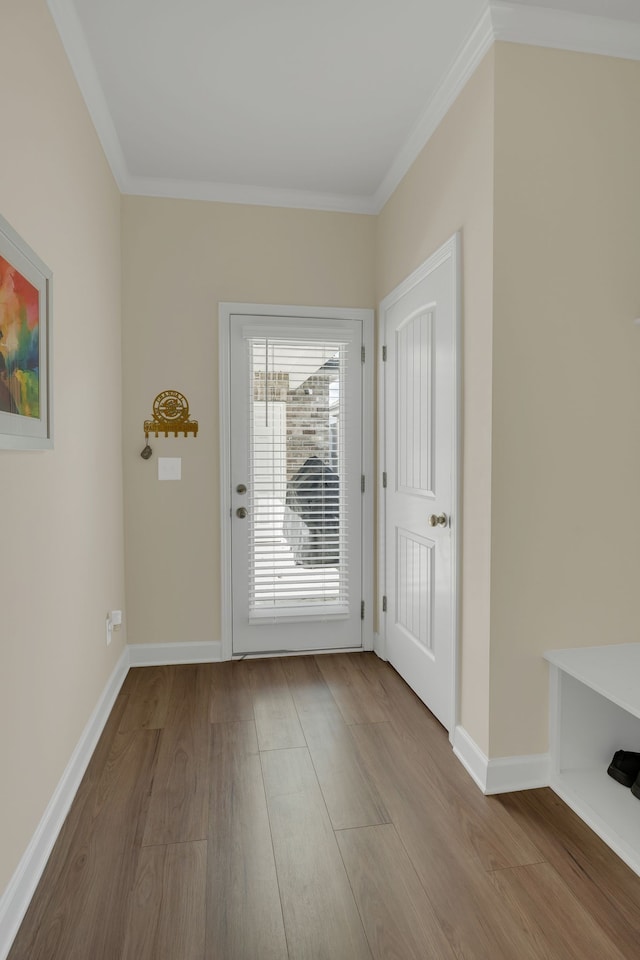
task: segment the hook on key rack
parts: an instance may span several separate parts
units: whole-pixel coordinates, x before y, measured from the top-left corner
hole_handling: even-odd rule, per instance
[[[198,421],[189,419],[189,405],[185,396],[176,390],[165,390],[156,396],[153,405],[153,419],[144,421],[145,445],[140,455],[145,460],[151,458],[152,450],[149,444],[149,434],[154,432],[156,439],[161,432],[167,438],[171,432],[176,438],[180,432],[186,437],[189,433],[196,437],[198,432]]]

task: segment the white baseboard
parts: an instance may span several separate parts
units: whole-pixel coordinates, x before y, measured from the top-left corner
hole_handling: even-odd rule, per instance
[[[24,916],[100,736],[128,671],[131,666],[180,664],[217,661],[221,660],[221,642],[130,645],[125,648],[84,730],[39,824],[11,880],[0,900],[0,960],[5,960]]]
[[[380,634],[376,632],[373,637],[373,650],[382,661],[387,661],[386,638],[383,638]]]
[[[204,642],[169,643],[165,644],[138,644],[128,645],[130,667],[216,662],[222,661],[222,643],[218,641]]]
[[[200,643],[132,645],[125,648],[84,730],[36,830],[11,880],[0,900],[0,960],[6,959],[87,767],[128,671],[131,666],[180,664],[219,661],[222,654],[221,642]]]
[[[489,759],[461,726],[457,726],[454,731],[453,744],[453,751],[483,793],[489,795],[531,789],[548,786],[550,782],[550,754],[531,755]]]
[[[85,728],[36,830],[8,886],[0,899],[0,960],[5,960],[8,954],[74,798],[92,755],[129,669],[129,649],[125,648]]]
[[[498,794],[549,786],[550,772],[550,754],[539,754],[493,759],[489,761],[486,790],[485,794]]]
[[[456,726],[454,732],[452,743],[454,753],[480,789],[485,793],[488,763],[488,759],[468,734],[465,729],[460,726]]]

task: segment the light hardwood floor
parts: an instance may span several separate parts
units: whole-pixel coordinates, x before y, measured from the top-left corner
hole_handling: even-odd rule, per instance
[[[640,957],[640,880],[548,789],[484,798],[453,755],[445,732],[394,671],[371,654],[345,654],[200,665],[133,669],[127,677],[13,947],[8,960],[414,960],[636,960]]]

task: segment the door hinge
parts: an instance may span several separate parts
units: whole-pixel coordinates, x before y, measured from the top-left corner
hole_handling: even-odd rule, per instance
[[[362,475],[361,478],[361,492],[364,493],[365,491],[365,475]]]
[[[362,345],[361,350],[361,362],[364,363],[365,363],[365,354],[366,352],[365,347],[366,346]]]
[[[382,612],[386,613],[387,611],[387,597],[386,595],[382,597]]]
[[[365,602],[363,599],[361,602],[361,620],[365,620]]]
[[[383,344],[382,349],[382,361],[385,362],[387,361],[387,346]]]
[[[382,484],[383,488],[387,489],[387,472],[383,470],[382,479]]]

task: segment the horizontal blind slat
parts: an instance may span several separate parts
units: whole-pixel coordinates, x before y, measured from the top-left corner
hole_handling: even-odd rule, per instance
[[[346,449],[345,382],[349,342],[258,336],[249,338],[249,487],[247,497],[250,548],[249,579],[249,607],[263,614],[266,609],[308,607],[309,615],[316,616],[320,604],[329,614],[331,606],[344,608],[349,599],[348,566],[349,544],[347,473],[349,462]]]

